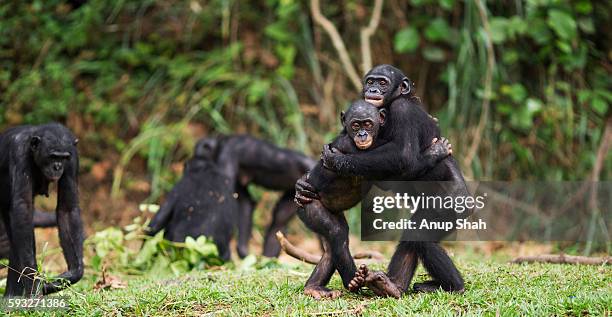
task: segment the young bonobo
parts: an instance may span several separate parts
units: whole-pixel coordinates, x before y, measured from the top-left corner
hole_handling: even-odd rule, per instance
[[[147,234],[154,235],[164,228],[164,237],[168,240],[183,243],[188,236],[196,238],[202,235],[212,238],[216,245],[220,256],[225,262],[231,258],[231,251],[229,246],[234,226],[232,222],[236,217],[238,205],[236,200],[233,196],[231,181],[226,175],[219,171],[219,167],[210,159],[193,158],[185,164],[183,177],[168,194],[166,200],[150,222]]]
[[[266,232],[264,242],[263,255],[269,257],[277,257],[280,252],[280,245],[274,236],[278,230],[285,231],[287,224],[294,217],[297,207],[293,201],[295,193],[295,182],[316,164],[314,160],[298,152],[278,147],[265,141],[246,135],[234,135],[200,139],[196,146],[194,156],[206,158],[211,157],[230,178],[236,180],[234,190],[238,195],[239,213],[234,221],[238,226],[238,239],[237,250],[240,257],[248,256],[248,244],[250,239],[252,227],[252,219],[255,203],[248,193],[247,186],[253,184],[272,190],[284,191],[273,210],[272,220]]]
[[[456,160],[450,155],[429,169],[427,165],[431,162],[423,161],[419,154],[429,145],[431,140],[440,136],[440,130],[436,123],[421,107],[418,98],[413,95],[412,82],[398,69],[389,65],[378,65],[365,75],[362,97],[366,100],[387,111],[387,122],[380,136],[386,143],[370,151],[347,153],[331,144],[323,149],[322,160],[324,165],[341,175],[361,176],[369,180],[394,180],[435,181],[454,184],[450,189],[438,183],[437,194],[441,196],[465,196],[470,195]],[[441,233],[437,236],[430,236],[432,241],[400,241],[389,265],[387,274],[380,272],[369,272],[366,266],[362,266],[350,284],[350,290],[355,291],[365,285],[381,296],[389,296],[398,297],[408,290],[419,258],[433,279],[429,282],[414,284],[414,291],[434,291],[438,289],[460,292],[465,288],[462,277],[450,258],[437,242],[450,233]],[[305,205],[320,199],[311,183],[304,177],[296,183],[296,203]],[[442,213],[454,211],[443,209],[434,212]],[[327,219],[322,218],[318,222],[326,223]],[[470,213],[464,212],[463,218]]]
[[[321,237],[324,249],[324,254],[306,283],[304,292],[318,299],[326,297],[339,297],[340,291],[332,291],[325,287],[336,269],[340,274],[344,285],[347,289],[351,280],[355,276],[356,268],[348,248],[348,225],[342,212],[356,205],[361,199],[363,177],[340,175],[318,163],[305,177],[319,198],[297,209],[298,215],[307,226]],[[341,115],[341,119],[345,132],[333,141],[331,145],[344,153],[354,153],[371,150],[384,145],[385,140],[378,136],[385,124],[385,110],[380,111],[372,105],[362,100],[353,103],[347,111]],[[434,139],[430,147],[418,155],[422,161],[428,164],[425,168],[429,168],[451,153],[451,147],[447,140],[443,139],[439,140]]]
[[[5,296],[30,296],[38,294],[50,294],[80,280],[83,274],[83,227],[81,222],[78,191],[78,176],[79,160],[76,145],[78,141],[67,128],[59,124],[48,124],[37,126],[22,126],[9,129],[0,135],[0,208],[10,245],[9,266]],[[38,195],[48,195],[48,187],[51,182],[57,182],[58,197],[56,211],[60,242],[68,269],[52,282],[43,282],[36,277],[37,268],[33,219],[34,197]]]

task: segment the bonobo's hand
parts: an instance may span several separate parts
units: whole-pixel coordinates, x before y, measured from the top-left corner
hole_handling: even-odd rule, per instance
[[[308,177],[308,174],[303,175],[296,183],[295,187],[296,191],[294,200],[297,205],[301,207],[312,202],[314,200],[320,199],[319,195],[316,193],[316,189],[307,181]]]
[[[442,137],[439,139],[435,137],[432,141],[432,145],[426,150],[428,155],[432,156],[439,160],[443,159],[452,154],[452,146],[448,139]]]
[[[431,119],[437,124],[435,125],[439,125],[439,120],[438,118],[433,116],[430,114],[427,115],[431,118],[429,119]]]
[[[331,170],[336,171],[337,171],[338,168],[337,168],[339,160],[344,154],[337,149],[338,148],[332,148],[328,143],[326,146],[325,144],[321,155],[321,160],[323,164],[323,166]]]

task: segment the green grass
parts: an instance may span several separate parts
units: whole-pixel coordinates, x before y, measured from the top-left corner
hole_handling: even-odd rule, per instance
[[[369,291],[355,295],[345,291],[339,299],[318,301],[302,294],[303,285],[313,267],[305,264],[294,266],[284,265],[275,268],[245,271],[227,269],[196,272],[178,277],[123,277],[128,283],[128,288],[93,292],[92,287],[96,277],[90,275],[74,287],[63,293],[70,296],[70,315],[79,316],[135,315],[152,316],[168,315],[251,316],[288,315],[341,315],[386,316],[421,315],[447,316],[452,315],[500,315],[504,316],[529,315],[609,315],[612,308],[612,271],[610,267],[539,264],[515,265],[478,258],[466,258],[459,256],[456,261],[466,280],[466,292],[462,294],[451,294],[440,292],[429,294],[407,294],[400,300],[374,297]],[[333,289],[341,289],[341,281],[336,273],[330,285]],[[415,281],[422,281],[428,277],[420,268]]]

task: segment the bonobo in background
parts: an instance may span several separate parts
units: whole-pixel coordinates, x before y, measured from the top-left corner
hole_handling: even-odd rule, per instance
[[[438,190],[440,194],[446,196],[469,196],[461,171],[453,157],[449,156],[430,168],[431,161],[424,160],[420,154],[425,149],[430,146],[432,139],[440,138],[440,131],[435,121],[422,109],[418,98],[413,95],[413,83],[398,69],[389,65],[379,65],[370,70],[364,78],[362,96],[365,100],[387,110],[387,122],[379,137],[387,142],[369,151],[360,151],[356,153],[346,153],[334,148],[333,144],[324,148],[322,159],[325,166],[341,175],[359,176],[371,180],[407,180],[430,181],[449,181],[457,185],[450,189],[441,186]],[[419,242],[403,241],[399,243],[389,265],[387,274],[380,272],[369,272],[367,267],[362,267],[349,287],[353,292],[365,285],[381,296],[389,296],[398,297],[409,288],[419,257],[433,280],[413,285],[416,291],[433,291],[441,288],[447,291],[463,291],[464,287],[463,279],[450,258],[437,242],[443,235],[431,242]],[[295,185],[298,190],[296,197],[297,203],[306,204],[317,198],[316,190],[306,179],[302,179]],[[319,222],[327,222],[323,217]],[[347,262],[343,265],[355,266]]]
[[[204,235],[213,239],[217,247],[220,256],[225,262],[231,258],[231,251],[229,245],[232,235],[238,206],[231,187],[232,181],[220,171],[219,167],[210,159],[193,158],[185,164],[183,177],[168,194],[166,200],[150,222],[147,234],[154,235],[164,228],[164,237],[168,240],[183,243],[188,235],[194,238]]]
[[[273,209],[272,220],[266,232],[263,250],[263,256],[276,257],[280,252],[280,246],[275,237],[275,233],[280,230],[284,232],[288,223],[293,217],[297,207],[293,201],[295,193],[295,182],[317,163],[314,160],[296,151],[280,148],[268,142],[245,135],[235,135],[201,139],[197,144],[194,156],[204,158],[212,157],[226,175],[231,179],[235,179],[235,187],[234,192],[238,193],[239,213],[234,221],[238,226],[238,254],[244,258],[248,253],[248,243],[250,239],[252,227],[252,216],[255,204],[248,192],[247,185],[254,184],[272,190],[285,191]]]
[[[324,254],[305,285],[305,293],[316,298],[333,297],[339,296],[340,291],[332,291],[326,287],[336,269],[340,274],[346,289],[357,271],[348,247],[348,238],[349,229],[343,211],[356,205],[361,200],[363,176],[339,175],[319,163],[305,176],[309,186],[319,198],[298,208],[298,214],[300,218],[310,229],[319,234],[324,246]],[[345,153],[355,153],[363,151],[372,151],[385,144],[386,140],[380,138],[379,133],[386,128],[386,118],[384,109],[380,109],[362,100],[353,103],[346,112],[340,116],[345,131],[329,145]],[[418,159],[426,164],[423,168],[430,168],[450,154],[450,144],[444,139],[439,140],[435,139],[423,153],[417,153]]]
[[[79,160],[76,145],[78,141],[67,128],[59,124],[48,124],[37,126],[22,126],[9,129],[0,135],[0,208],[10,245],[9,266],[5,296],[31,296],[39,293],[48,294],[59,290],[80,280],[83,274],[83,229],[80,214],[78,191],[78,178]],[[58,182],[57,221],[61,245],[68,269],[52,282],[43,282],[36,278],[37,268],[33,219],[33,198],[37,195],[47,195],[50,182]]]
[[[53,227],[57,225],[56,216],[52,213],[43,212],[39,211],[34,211],[33,218],[33,226],[36,228],[42,228]],[[0,259],[5,259],[9,258],[10,252],[10,242],[7,234],[7,230],[5,229],[3,221],[0,221]]]

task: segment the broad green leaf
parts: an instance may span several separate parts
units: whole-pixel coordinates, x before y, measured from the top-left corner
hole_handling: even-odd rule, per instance
[[[490,25],[491,39],[493,43],[500,44],[504,42],[506,38],[506,34],[508,25],[508,20],[503,17],[494,17],[490,19]]]
[[[563,11],[556,9],[551,9],[548,13],[548,17],[547,21],[549,25],[555,32],[560,38],[568,40],[577,37],[577,27],[576,22],[573,17],[569,14]]]
[[[436,18],[427,26],[424,32],[426,38],[432,41],[446,41],[450,39],[451,33],[452,31],[445,20],[440,18]]]
[[[407,27],[397,32],[394,38],[394,48],[396,52],[401,53],[408,53],[413,52],[419,47],[420,37],[417,29],[413,27]]]

